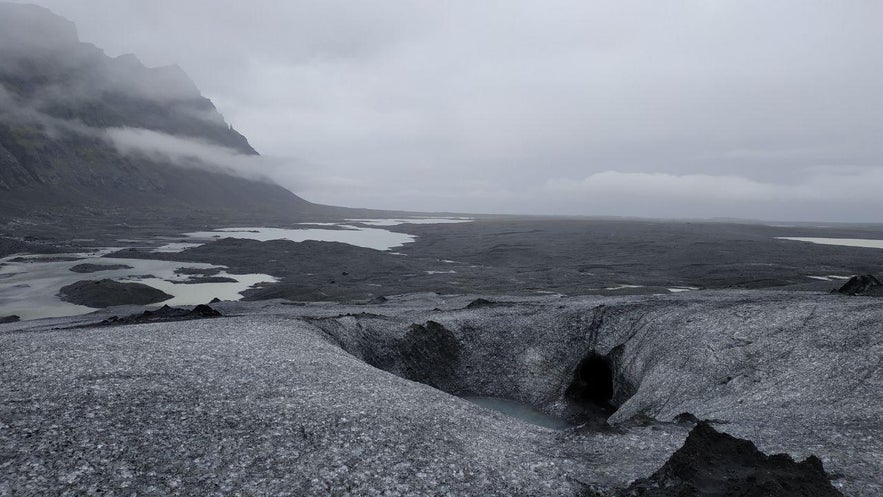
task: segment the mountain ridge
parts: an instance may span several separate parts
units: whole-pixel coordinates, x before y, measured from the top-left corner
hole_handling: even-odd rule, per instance
[[[248,178],[233,174],[229,167],[195,156],[185,163],[136,141],[134,150],[123,150],[107,130],[144,130],[200,146],[207,146],[238,158],[259,156],[245,137],[230,126],[182,69],[176,65],[153,68],[145,67],[133,53],[111,58],[94,45],[80,41],[74,23],[40,6],[0,2],[0,218],[51,218],[74,215],[100,215],[122,220],[154,214],[219,221],[248,218],[284,220],[315,217],[342,210],[310,203],[269,180],[259,161],[249,161]]]

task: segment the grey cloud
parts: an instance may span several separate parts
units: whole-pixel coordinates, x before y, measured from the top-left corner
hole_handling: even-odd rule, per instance
[[[89,43],[80,43],[74,24],[60,17],[50,15],[41,7],[33,5],[7,5],[4,12],[15,12],[0,19],[0,72],[9,78],[22,74],[41,80],[41,93],[33,95],[33,86],[22,82],[20,89],[32,101],[50,101],[98,98],[107,92],[123,93],[144,99],[164,101],[198,98],[200,90],[177,65],[171,65],[154,68],[146,68],[134,54],[124,54],[114,58],[107,58],[102,50]],[[64,87],[50,84],[62,78],[65,82]]]
[[[3,84],[0,84],[0,112],[8,112],[14,107],[15,103],[15,97],[11,93],[7,91]]]
[[[718,200],[728,202],[814,201],[820,203],[838,201],[858,203],[875,202],[879,200],[879,185],[883,184],[883,167],[862,167],[858,168],[812,168],[804,172],[798,182],[790,184],[764,182],[738,176],[694,174],[677,175],[665,173],[624,173],[616,171],[607,171],[593,174],[580,180],[557,179],[549,180],[544,186],[544,190],[554,194],[581,194],[610,199],[632,196],[652,199],[690,201],[703,201]]]
[[[313,201],[382,208],[539,213],[692,216],[710,212],[722,216],[796,219],[876,220],[883,202],[872,195],[851,196],[853,188],[881,184],[876,168],[883,165],[883,99],[878,95],[883,82],[883,32],[877,25],[883,10],[880,2],[779,1],[665,2],[640,1],[446,2],[253,1],[123,2],[112,0],[37,0],[76,22],[82,37],[115,55],[134,52],[150,66],[179,63],[257,149],[272,156],[303,158],[295,189]],[[606,178],[629,195],[632,205],[606,205],[590,195],[565,194],[548,186],[581,185]],[[703,179],[702,186],[722,194],[698,200],[684,185]]]
[[[41,104],[32,99],[24,99],[8,91],[3,84],[0,84],[0,117],[9,122],[37,126],[49,136],[56,137],[64,133],[73,133],[91,136],[98,136],[100,131],[89,127],[78,120],[56,118],[41,111]]]
[[[229,148],[194,139],[188,139],[156,131],[140,128],[118,127],[96,130],[104,138],[123,154],[140,155],[158,162],[169,162],[180,166],[211,170],[216,170],[239,175],[252,179],[269,181],[270,171],[261,167],[262,157],[242,154]]]
[[[141,156],[157,162],[173,164],[180,167],[193,168],[234,175],[258,181],[274,182],[295,191],[319,191],[329,189],[337,190],[363,186],[357,180],[323,175],[308,163],[291,158],[270,157],[243,153],[202,140],[177,136],[142,128],[116,127],[101,129],[90,129],[87,133],[105,140],[123,154]]]

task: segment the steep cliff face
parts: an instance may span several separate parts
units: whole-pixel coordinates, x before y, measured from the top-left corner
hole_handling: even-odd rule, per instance
[[[0,193],[0,214],[15,215],[45,211],[50,214],[62,207],[75,211],[83,209],[188,211],[212,214],[241,213],[293,215],[316,207],[271,182],[254,180],[261,177],[260,161],[249,161],[255,169],[246,179],[225,173],[225,169],[202,158],[195,158],[188,167],[156,150],[123,150],[108,134],[109,129],[151,133],[221,150],[234,157],[257,157],[246,138],[229,126],[213,105],[179,67],[146,68],[133,54],[112,58],[93,45],[80,42],[74,24],[40,7],[0,2]]]

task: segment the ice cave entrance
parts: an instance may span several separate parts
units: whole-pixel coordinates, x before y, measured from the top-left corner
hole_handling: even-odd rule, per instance
[[[573,380],[566,392],[566,397],[573,403],[582,405],[599,407],[611,413],[616,410],[612,403],[614,392],[614,378],[612,365],[609,358],[595,353],[589,353],[578,365],[575,371]]]

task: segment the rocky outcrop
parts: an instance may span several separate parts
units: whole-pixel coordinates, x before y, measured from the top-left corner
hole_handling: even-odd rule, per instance
[[[173,298],[173,296],[147,285],[139,283],[123,283],[108,279],[100,280],[84,280],[62,287],[59,292],[60,298],[65,301],[76,304],[97,308],[101,308],[120,305],[146,305],[161,302]]]
[[[683,446],[674,453],[662,467],[649,477],[637,480],[621,493],[620,497],[769,497],[843,497],[831,484],[819,459],[813,455],[801,462],[795,462],[787,453],[768,456],[759,451],[753,443],[717,431],[707,423],[701,422],[690,433]]]
[[[20,317],[17,315],[10,315],[6,316],[0,316],[0,324],[4,324],[13,323],[20,321]]]
[[[70,268],[70,271],[78,273],[90,273],[113,270],[124,269],[132,269],[132,266],[121,264],[108,264],[110,265],[99,264],[85,263],[76,265]]]
[[[134,314],[122,317],[113,316],[98,323],[99,326],[111,326],[176,321],[198,319],[222,317],[222,314],[208,305],[202,304],[190,309],[172,307],[165,305],[154,311],[146,310],[140,314]]]
[[[874,275],[857,275],[851,277],[846,283],[837,290],[838,293],[853,296],[883,296],[883,285]]]
[[[487,299],[482,298],[478,298],[469,303],[466,307],[468,309],[476,309],[484,307],[491,307],[495,305],[495,302]]]

